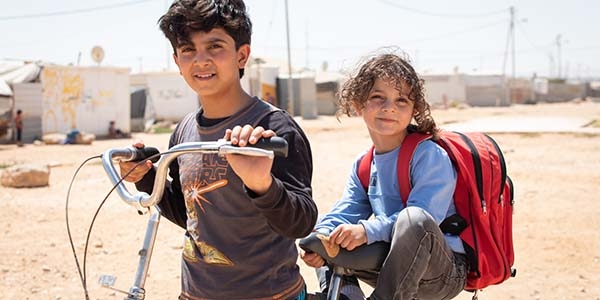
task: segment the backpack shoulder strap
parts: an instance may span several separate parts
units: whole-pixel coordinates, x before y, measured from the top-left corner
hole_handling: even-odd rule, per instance
[[[357,172],[357,174],[359,178],[361,184],[365,190],[366,192],[368,189],[369,179],[370,175],[371,163],[373,159],[374,146],[371,146],[371,147],[366,153],[360,160]]]
[[[400,194],[405,207],[411,190],[410,173],[410,167],[413,155],[417,146],[422,142],[432,137],[430,135],[419,133],[409,133],[404,139],[401,145],[397,162],[397,175],[399,184]]]

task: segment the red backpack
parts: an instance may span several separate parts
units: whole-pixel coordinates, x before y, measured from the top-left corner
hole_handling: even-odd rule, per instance
[[[447,152],[457,172],[457,181],[454,193],[454,202],[456,209],[456,214],[445,219],[440,225],[442,232],[459,236],[463,242],[470,265],[465,291],[476,291],[489,285],[498,284],[515,275],[516,271],[512,268],[514,261],[514,253],[512,235],[513,195],[513,184],[506,171],[506,166],[502,152],[496,142],[485,133],[463,133],[442,131],[435,142]],[[411,189],[409,168],[413,153],[419,143],[431,138],[429,134],[411,133],[403,140],[399,153],[397,168],[400,193],[405,206]],[[358,169],[358,176],[363,187],[367,190],[370,174],[370,168],[373,157],[373,147],[361,159]]]

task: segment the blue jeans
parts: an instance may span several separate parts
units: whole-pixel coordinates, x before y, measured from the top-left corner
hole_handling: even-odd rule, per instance
[[[375,288],[369,299],[384,300],[390,300],[433,299],[437,300],[452,299],[464,289],[468,267],[465,255],[453,252],[446,242],[444,235],[431,215],[421,208],[415,207],[407,207],[400,212],[393,231],[390,251],[380,270],[346,270],[347,274],[353,274],[361,280]],[[324,271],[317,272],[320,282],[324,283]]]

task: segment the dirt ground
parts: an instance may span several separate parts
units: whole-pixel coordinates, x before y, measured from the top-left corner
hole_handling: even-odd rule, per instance
[[[487,288],[480,295],[480,299],[585,299],[600,300],[600,206],[598,202],[600,191],[600,131],[582,133],[491,133],[504,151],[509,173],[515,184],[514,242],[515,246],[517,275],[501,285]],[[92,145],[55,145],[37,146],[29,144],[19,149],[14,145],[0,145],[0,167],[26,163],[49,164],[51,168],[49,187],[26,189],[0,188],[0,299],[85,299],[68,240],[65,213],[67,212],[77,253],[82,261],[87,231],[96,210],[112,187],[98,159],[93,160],[82,168],[73,181],[67,211],[66,207],[67,192],[75,171],[86,158],[103,153],[108,148],[130,145],[131,139],[95,141]],[[116,288],[127,290],[132,283],[137,263],[137,253],[142,242],[148,216],[138,216],[133,208],[125,204],[115,195],[111,195],[100,211],[94,225],[86,258],[87,283],[91,299],[124,299],[123,294],[100,287],[97,282],[99,274],[111,274],[117,276]],[[299,120],[312,144],[314,164],[313,186],[314,198],[322,212],[326,212],[340,195],[354,157],[371,144],[360,118],[342,117],[339,122],[333,117],[322,117],[315,120]],[[146,286],[148,299],[176,299],[180,285],[180,257],[182,241],[182,231],[164,219],[161,224]],[[495,108],[478,108],[433,110],[434,117],[441,126],[486,116],[574,117],[600,121],[600,103],[567,103]],[[168,134],[134,134],[133,139],[138,138],[164,151],[167,145]],[[298,260],[310,292],[317,288],[313,270]],[[471,294],[464,292],[457,299],[470,299]]]

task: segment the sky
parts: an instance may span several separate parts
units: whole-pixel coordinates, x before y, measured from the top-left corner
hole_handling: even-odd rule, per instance
[[[294,69],[326,69],[330,71],[352,72],[363,57],[389,49],[405,53],[420,74],[447,74],[455,71],[471,74],[503,74],[521,77],[544,76],[574,79],[600,78],[600,32],[600,1],[590,0],[498,0],[492,1],[470,0],[424,0],[416,1],[394,0],[288,0],[288,11],[291,63]],[[91,48],[101,46],[105,54],[101,66],[128,67],[132,73],[171,70],[177,70],[172,58],[172,49],[158,28],[157,21],[170,5],[171,0],[106,0],[102,1],[72,0],[36,1],[34,5],[29,1],[0,0],[0,60],[40,60],[53,63],[86,66],[98,65],[91,57]],[[253,24],[252,56],[269,58],[287,64],[286,0],[245,0]],[[514,26],[511,32],[511,6],[514,10]]]

